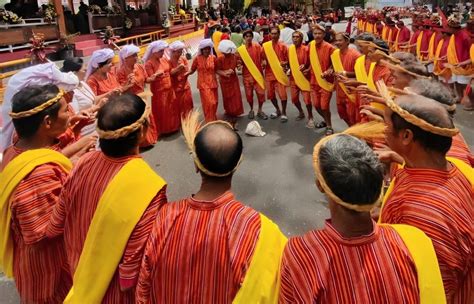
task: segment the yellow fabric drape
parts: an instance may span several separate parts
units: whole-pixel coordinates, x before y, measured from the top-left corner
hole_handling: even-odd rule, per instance
[[[451,157],[446,157],[446,159],[454,165],[466,178],[470,183],[473,189],[474,189],[474,168],[471,167],[465,163],[461,160]],[[383,207],[393,191],[393,190],[395,183],[395,179],[394,177],[389,185],[389,186],[383,198],[378,221],[380,223],[384,222],[383,221],[382,217],[383,215]],[[398,165],[399,168],[403,168],[404,165]]]
[[[245,45],[241,45],[237,50],[243,62],[258,85],[263,89],[265,89],[265,81],[263,76],[261,72],[253,61],[248,52]]]
[[[399,39],[399,38],[401,30],[399,29],[395,38],[394,44],[393,46],[393,50],[398,51],[399,51],[399,45],[398,47]]]
[[[340,55],[340,49],[336,49],[331,55],[331,59],[333,67],[335,72],[342,73],[344,70]],[[340,81],[337,82],[350,101],[355,102],[355,96],[349,93],[347,89],[344,84]]]
[[[421,44],[423,37],[424,33],[422,30],[417,38],[416,45],[416,54],[417,58],[421,61],[423,60],[421,52]]]
[[[298,61],[298,59],[295,45],[290,45],[289,50],[289,63],[291,72],[294,80],[299,89],[303,91],[310,91],[310,82],[299,69],[300,65]]]
[[[433,61],[435,57],[435,46],[436,32],[432,34],[429,41],[428,54],[428,59],[431,61]],[[418,47],[418,40],[417,42],[417,49]],[[420,46],[421,48],[421,44],[420,42]],[[417,53],[418,55],[418,50]]]
[[[384,25],[382,31],[382,40],[385,40],[383,41],[388,42],[387,34],[388,32],[388,26]]]
[[[272,71],[275,76],[276,80],[281,84],[285,86],[289,86],[289,80],[285,72],[282,67],[279,59],[272,45],[273,41],[268,41],[263,44],[263,48],[267,59],[267,64],[270,65]]]
[[[26,151],[20,154],[9,163],[0,174],[0,263],[0,267],[7,277],[13,278],[13,255],[14,257],[13,241],[10,233],[11,217],[11,213],[10,206],[11,196],[20,182],[37,167],[49,163],[59,164],[65,172],[70,172],[72,165],[71,161],[61,153],[47,148]]]
[[[282,234],[277,225],[260,213],[261,225],[260,233],[253,256],[241,287],[233,301],[234,304],[260,303],[263,304],[278,303],[280,280],[280,276],[279,271],[282,254],[287,241],[286,237]]]
[[[470,56],[471,64],[474,64],[474,44],[472,44],[470,48]]]
[[[444,41],[445,40],[441,39],[438,44],[436,50],[434,61],[434,68],[433,73],[446,79],[450,78],[452,74],[451,70],[445,67],[441,69],[441,64],[439,63],[438,62],[440,58],[442,48]]]
[[[456,50],[455,36],[453,33],[450,38],[447,51],[447,59],[449,64],[454,65],[460,63],[459,59],[458,58]],[[472,64],[471,64],[466,67],[453,67],[451,68],[452,72],[453,73],[457,75],[470,75],[474,74],[474,68]]]
[[[377,92],[378,91],[374,80],[374,71],[377,64],[376,62],[372,62],[369,69],[369,73],[367,79],[367,85],[371,91]],[[370,105],[376,109],[385,110],[385,105],[375,102],[370,102]]]
[[[220,42],[222,38],[223,33],[219,31],[215,31],[212,36],[213,46],[214,44],[214,49],[216,53],[216,57],[217,56],[221,55],[221,52],[219,52],[218,47]]]
[[[365,65],[365,59],[366,57],[367,56],[363,55],[356,60],[354,68],[355,68],[356,80],[359,82],[367,84],[367,79],[368,77]]]
[[[125,247],[133,230],[151,201],[167,183],[151,169],[142,158],[135,158],[126,163],[111,181],[105,190],[100,199],[87,234],[83,249],[73,278],[73,285],[66,298],[64,303],[100,303],[122,258]]]
[[[316,44],[313,40],[310,44],[310,62],[316,79],[319,86],[325,90],[329,92],[330,92],[334,89],[334,85],[331,83],[325,80],[322,76],[322,71],[321,67],[316,48]]]
[[[417,272],[418,280],[418,285],[420,293],[420,304],[446,304],[446,299],[445,292],[437,257],[432,243],[431,239],[427,237],[423,231],[413,226],[401,224],[393,224],[388,226],[390,226],[394,228],[402,239],[414,261]]]

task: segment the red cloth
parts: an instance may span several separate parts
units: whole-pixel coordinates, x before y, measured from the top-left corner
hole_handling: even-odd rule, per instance
[[[143,92],[145,87],[145,83],[147,76],[144,66],[140,64],[136,64],[133,70],[127,70],[124,64],[120,69],[117,70],[117,79],[121,86],[125,86],[128,81],[129,74],[134,73],[135,85],[130,88],[127,92],[133,94],[139,94]],[[156,124],[155,119],[153,113],[149,116],[150,120],[150,123],[148,127],[146,135],[143,141],[140,146],[143,147],[147,147],[153,145],[157,142],[158,136]]]
[[[421,41],[421,53],[423,57],[423,60],[425,60],[428,58],[429,44],[431,37],[433,33],[431,30],[423,30],[423,35]]]
[[[414,53],[416,52],[416,44],[418,37],[419,36],[421,32],[420,30],[416,30],[412,36],[410,40],[410,45],[412,45],[412,47],[410,49],[411,52]]]
[[[474,292],[472,283],[474,279],[473,275],[474,237],[472,229],[474,221],[473,204],[473,193],[471,184],[467,179],[454,165],[449,171],[428,169],[408,168],[400,169],[395,172],[394,188],[381,211],[381,218],[384,223],[412,225],[424,231],[432,240],[437,255],[448,303],[473,303]]]
[[[279,41],[278,43],[272,43],[273,50],[274,50],[280,62],[288,62],[288,48],[284,43]],[[276,80],[276,78],[271,68],[271,67],[270,63],[269,63],[264,50],[262,48],[262,60],[268,61],[267,62],[265,70],[265,80],[268,81]]]
[[[152,232],[149,238],[140,274],[137,290],[137,303],[191,303],[195,302],[206,303],[231,303],[240,288],[251,260],[260,232],[260,218],[259,213],[236,200],[231,192],[227,192],[213,201],[200,201],[190,198],[167,204],[160,210]]]
[[[329,106],[332,93],[325,90],[318,85],[313,69],[311,67],[311,96],[313,104],[316,109],[329,110]],[[328,42],[322,41],[320,45],[316,45],[316,49],[318,56],[321,68],[321,70],[323,73],[328,70],[331,65],[331,61],[330,57],[335,49],[333,45],[329,44]]]
[[[374,231],[368,235],[355,238],[345,238],[334,228],[328,219],[323,230],[310,231],[303,236],[290,239],[285,249],[282,260],[281,275],[280,303],[419,303],[419,294],[416,267],[407,248],[398,234],[392,227],[374,225]]]
[[[253,106],[253,91],[257,92],[256,93],[259,104],[263,104],[265,101],[265,90],[260,87],[256,82],[242,60],[242,75],[245,92],[246,98],[249,105]],[[252,42],[252,46],[245,46],[252,60],[263,75],[263,69],[261,63],[262,63],[263,49],[259,44]]]
[[[474,157],[471,152],[468,145],[467,144],[461,133],[458,133],[457,135],[452,138],[452,144],[450,149],[447,154],[447,156],[448,156],[461,160],[467,164],[473,167],[474,167]]]
[[[217,58],[216,63],[216,70],[232,70],[235,72],[229,77],[219,76],[219,79],[221,90],[224,108],[226,115],[234,117],[240,116],[244,112],[239,80],[236,73],[236,69],[238,60],[236,55],[231,54],[226,56],[222,55]]]
[[[336,100],[339,117],[344,120],[348,125],[352,125],[356,123],[356,112],[358,109],[355,102],[349,100],[349,99],[336,80],[335,86],[336,90]],[[352,48],[348,48],[344,52],[340,52],[341,61],[344,69],[347,72],[354,72],[355,61],[362,55],[358,51]]]
[[[62,303],[72,285],[72,280],[68,266],[62,237],[47,237],[46,230],[53,210],[59,201],[59,196],[67,177],[67,173],[57,164],[45,164],[37,167],[19,183],[12,195],[10,206],[11,214],[11,232],[14,246],[13,269],[16,285],[22,303]],[[24,151],[13,146],[11,146],[5,150],[0,168],[0,172],[14,159]]]
[[[152,76],[158,72],[163,72],[163,75],[158,77],[150,84],[151,92],[153,93],[152,100],[152,112],[157,131],[160,134],[165,134],[175,132],[179,130],[181,121],[180,104],[179,100],[175,97],[175,93],[172,86],[172,81],[170,75],[171,68],[169,63],[165,58],[161,58],[158,63],[155,59],[151,59],[146,62],[145,66],[148,77]]]
[[[471,39],[469,33],[466,29],[461,29],[463,30],[459,30],[454,33],[456,50],[457,55],[459,62],[462,62],[467,60],[470,59],[470,55]]]
[[[107,75],[105,79],[101,79],[100,80],[96,73],[91,74],[86,81],[89,86],[96,96],[98,96],[107,93],[116,89],[120,88],[120,84],[117,79],[116,72],[114,68],[112,68],[112,69]]]
[[[303,94],[303,100],[306,105],[311,105],[311,97],[310,92],[301,91],[299,87],[296,84],[291,73],[290,76],[290,85],[291,97],[293,104],[300,104],[299,97],[299,93]],[[309,54],[309,47],[305,45],[301,45],[296,48],[296,52],[298,60],[299,66],[303,65],[307,67],[311,66],[310,65]],[[309,79],[309,75],[305,76]]]
[[[216,115],[218,102],[217,83],[216,70],[215,65],[216,57],[213,55],[206,57],[202,55],[199,55],[194,59],[191,70],[197,70],[198,75],[197,82],[197,86],[200,92],[201,102],[204,115],[206,122],[214,121],[218,119]]]
[[[83,156],[75,166],[61,193],[61,198],[51,217],[51,222],[47,232],[48,235],[54,236],[63,234],[65,246],[71,273],[75,272],[89,228],[101,196],[112,179],[128,161],[141,156],[130,156],[119,158],[109,158],[99,151],[94,151]],[[147,239],[156,218],[157,210],[166,203],[166,188],[162,188],[156,195],[146,209],[129,238],[121,260],[101,303],[135,303],[135,286],[138,278],[141,262]]]
[[[404,26],[399,29],[400,34],[398,36],[398,48],[405,49],[407,49],[403,47],[405,47],[407,46],[411,36],[411,33],[409,29],[405,26]]]
[[[188,113],[192,111],[193,107],[193,102],[191,88],[187,76],[183,75],[189,71],[189,67],[187,59],[183,57],[180,57],[177,63],[169,61],[171,68],[172,69],[176,68],[179,64],[185,65],[185,69],[180,73],[171,77],[171,81],[174,91],[176,98],[179,102],[180,113],[182,117],[186,116]]]

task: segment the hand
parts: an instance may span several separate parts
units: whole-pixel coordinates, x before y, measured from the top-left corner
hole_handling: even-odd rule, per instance
[[[360,110],[360,114],[362,114],[366,116],[371,120],[375,121],[384,122],[384,121],[383,117],[380,116],[365,108]],[[361,107],[368,107],[365,105]]]
[[[397,153],[390,149],[387,145],[380,143],[375,143],[374,147],[374,151],[378,157],[381,162],[384,163],[389,164],[393,162],[397,163],[402,164],[404,163],[404,159]]]
[[[303,71],[305,69],[305,65],[300,65],[299,68],[300,71]]]
[[[71,161],[75,164],[80,158],[82,156],[88,152],[95,150],[95,147],[97,142],[98,136],[96,135],[90,135],[81,138],[70,146],[75,145],[77,150],[77,151],[71,158],[70,156]]]

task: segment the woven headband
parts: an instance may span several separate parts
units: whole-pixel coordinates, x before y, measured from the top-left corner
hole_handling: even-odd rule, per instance
[[[424,76],[410,71],[400,65],[395,65],[388,62],[382,59],[381,63],[389,68],[389,69],[401,72],[409,75],[416,78],[421,79],[431,79],[431,77]]]
[[[42,111],[56,103],[59,102],[64,95],[66,93],[61,89],[60,89],[57,95],[54,97],[39,105],[32,109],[25,111],[14,113],[16,112],[10,112],[9,115],[12,119],[19,119],[32,116]]]
[[[97,126],[96,130],[99,136],[99,138],[104,139],[116,139],[125,137],[137,130],[143,125],[148,118],[151,111],[151,107],[147,106],[146,105],[145,110],[140,118],[135,122],[128,126],[123,127],[116,130],[105,131],[98,128]]]

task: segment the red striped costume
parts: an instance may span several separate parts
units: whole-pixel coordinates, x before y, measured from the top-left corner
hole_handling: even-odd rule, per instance
[[[467,164],[473,167],[474,167],[474,157],[471,152],[468,145],[467,144],[461,133],[459,133],[459,134],[453,137],[452,144],[450,149],[447,154],[447,156],[455,158],[461,160]]]
[[[397,170],[395,174],[394,188],[381,211],[381,217],[383,223],[412,225],[424,231],[431,239],[438,258],[448,303],[473,303],[474,299],[473,275],[474,253],[474,211],[472,186],[460,171],[454,167],[448,171],[406,168]],[[471,299],[467,298],[470,293]]]
[[[156,223],[149,240],[144,257],[137,290],[137,301],[143,303],[231,303],[238,291],[243,281],[251,260],[260,230],[260,218],[259,213],[236,200],[231,192],[227,192],[213,201],[200,201],[190,198],[166,205],[159,211]]]
[[[133,156],[111,159],[98,150],[87,154],[81,158],[73,170],[62,191],[60,203],[53,213],[47,235],[58,235],[63,233],[68,260],[72,275],[75,272],[89,228],[100,198],[111,180],[128,161],[138,156]],[[134,289],[138,276],[141,261],[146,242],[158,209],[166,202],[166,189],[164,187],[152,201],[142,216],[131,235],[118,268],[103,299],[103,303],[134,303]]]
[[[62,303],[72,284],[67,265],[67,260],[62,238],[48,238],[46,231],[54,206],[58,203],[61,190],[67,178],[67,173],[57,164],[45,164],[35,168],[29,175],[20,182],[12,196],[10,207],[12,220],[11,221],[12,236],[14,243],[14,261],[13,268],[16,285],[23,303]],[[0,170],[1,172],[7,165],[11,161],[24,151],[12,146],[5,150]],[[59,150],[59,146],[55,146],[54,150]]]
[[[419,294],[415,264],[408,250],[397,232],[389,226],[381,226],[374,224],[374,231],[369,235],[353,238],[345,238],[338,233],[328,220],[323,230],[309,232],[303,236],[290,239],[285,249],[282,261],[281,278],[280,303],[418,303]]]

